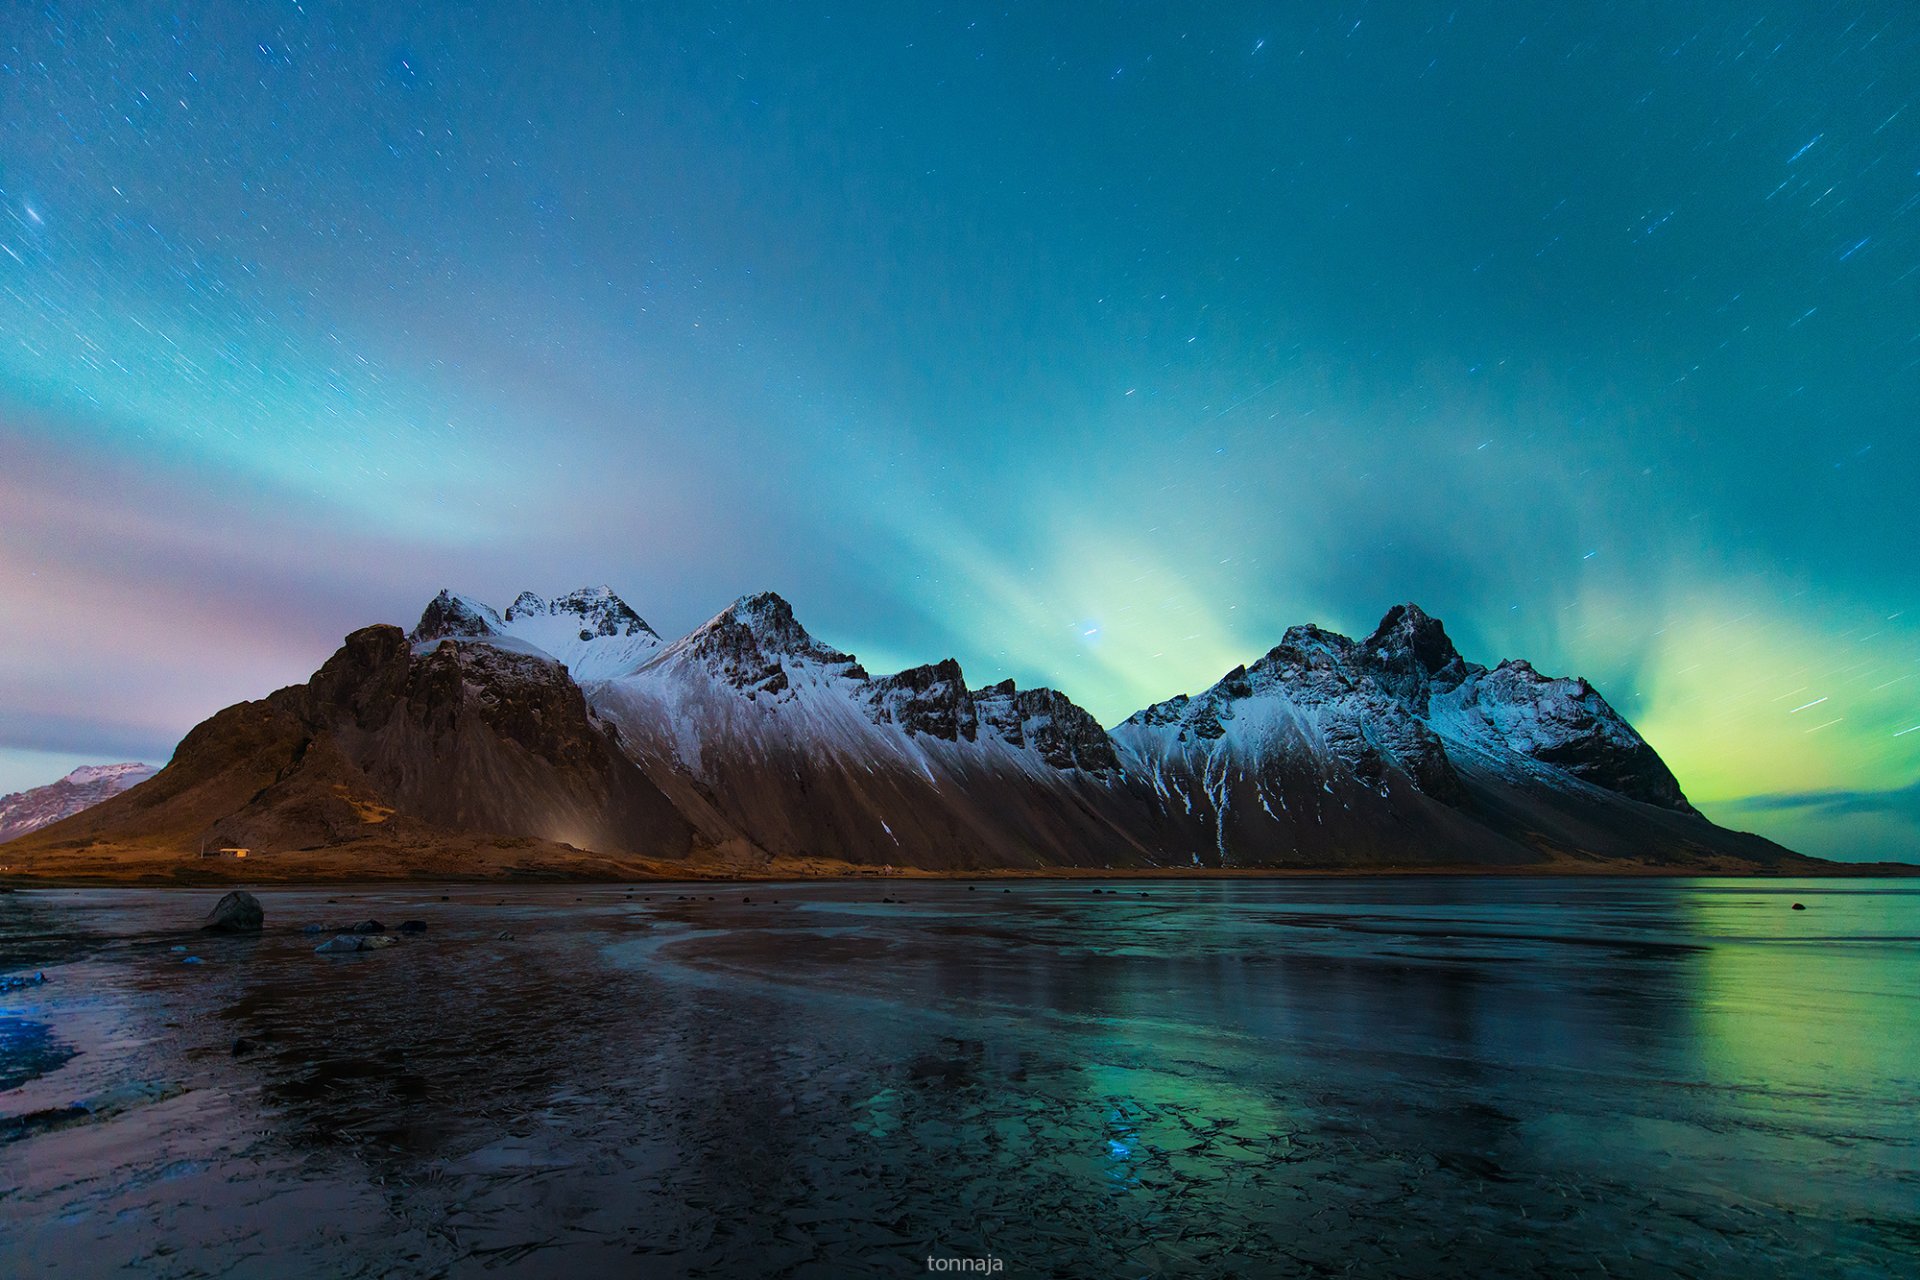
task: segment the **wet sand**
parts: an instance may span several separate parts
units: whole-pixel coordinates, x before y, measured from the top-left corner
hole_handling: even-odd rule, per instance
[[[0,1273],[27,1275],[899,1276],[928,1274],[926,1258],[998,1258],[1008,1275],[1909,1276],[1920,1256],[1920,886],[1912,882],[1435,879],[1072,881],[261,889],[268,929],[255,939],[192,933],[218,891],[38,889],[0,897],[0,974],[47,977],[0,993]],[[329,958],[312,951],[336,927],[369,918],[429,926],[383,951]]]

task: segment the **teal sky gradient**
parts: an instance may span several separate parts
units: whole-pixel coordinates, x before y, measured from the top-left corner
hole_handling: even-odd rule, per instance
[[[956,654],[974,679],[1056,683],[1109,722],[1257,655],[1300,620],[1361,632],[1405,598],[1443,617],[1467,654],[1586,675],[1649,736],[1710,815],[1834,857],[1920,857],[1920,622],[1913,511],[1920,477],[1920,17],[1910,5],[1443,4],[1062,8],[780,4],[526,7],[91,3],[24,10],[0,42],[0,791],[72,756],[155,758],[218,706],[304,677],[353,626],[409,618],[443,584],[492,599],[609,581],[663,632],[691,627],[745,590],[780,589],[819,634],[885,668]]]

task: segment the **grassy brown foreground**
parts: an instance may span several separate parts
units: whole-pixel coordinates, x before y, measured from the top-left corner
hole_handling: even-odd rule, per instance
[[[364,841],[306,850],[252,851],[247,858],[212,857],[168,847],[91,843],[74,847],[0,846],[0,884],[43,885],[205,886],[226,884],[489,883],[688,881],[1066,879],[1167,879],[1408,876],[1413,875],[1862,877],[1920,875],[1920,865],[1905,863],[1843,863],[1802,857],[1771,867],[1730,859],[1700,860],[1686,865],[1555,856],[1527,865],[1424,864],[1234,868],[1191,866],[1083,866],[931,869],[864,864],[819,857],[768,857],[756,851],[717,846],[685,861],[598,853],[560,843],[522,837],[459,836],[429,843]]]

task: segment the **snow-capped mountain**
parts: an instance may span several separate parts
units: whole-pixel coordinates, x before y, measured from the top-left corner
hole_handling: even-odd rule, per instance
[[[765,592],[742,599],[629,675],[587,686],[589,703],[620,729],[622,744],[649,776],[709,830],[734,831],[773,856],[942,866],[1027,865],[1139,859],[1143,853],[1115,822],[1104,799],[1115,763],[1109,740],[1092,717],[1053,690],[1016,691],[1010,683],[971,691],[953,659],[875,678],[854,657],[815,640],[780,596]]]
[[[444,590],[429,604],[410,638],[417,644],[429,644],[447,636],[485,640],[499,647],[546,655],[566,666],[576,681],[589,682],[629,673],[653,656],[663,643],[656,631],[607,586],[583,588],[550,600],[525,591],[502,613],[478,601]]]
[[[1200,695],[1178,697],[1137,712],[1114,731],[1123,770],[1149,781],[1167,809],[1212,834],[1212,859],[1224,863],[1339,860],[1338,852],[1407,841],[1422,827],[1435,828],[1419,838],[1443,849],[1464,837],[1490,851],[1598,853],[1621,857],[1638,845],[1648,854],[1720,833],[1698,817],[1659,755],[1584,680],[1543,677],[1524,661],[1506,661],[1491,670],[1461,657],[1438,621],[1410,603],[1391,609],[1371,636],[1361,642],[1312,626],[1296,627],[1251,667],[1236,668]]]
[[[141,763],[121,763],[105,765],[81,766],[51,784],[0,797],[0,843],[47,826],[88,808],[143,782],[158,772],[154,766]]]
[[[1270,651],[1202,691],[1150,705],[1109,732],[1060,691],[970,684],[953,658],[876,677],[853,656],[813,637],[778,594],[749,595],[670,644],[606,587],[546,599],[525,593],[503,612],[446,590],[430,601],[410,635],[388,625],[358,631],[308,683],[226,710],[195,729],[152,783],[27,840],[182,849],[217,841],[266,848],[390,847],[445,861],[452,836],[529,837],[611,855],[805,871],[846,863],[951,869],[1066,866],[1662,865],[1715,870],[1787,865],[1797,857],[1759,838],[1722,830],[1696,814],[1657,752],[1583,679],[1546,677],[1521,660],[1486,667],[1462,658],[1439,622],[1412,605],[1396,606],[1363,641],[1310,625],[1290,628]]]
[[[557,657],[582,683],[629,673],[651,657],[664,643],[655,630],[605,585],[580,589],[546,602],[531,592],[523,592],[501,617],[508,631]]]

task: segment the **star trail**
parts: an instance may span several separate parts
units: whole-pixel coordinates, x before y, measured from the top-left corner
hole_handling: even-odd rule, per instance
[[[1401,599],[1442,616],[1467,655],[1586,675],[1649,737],[1708,815],[1829,857],[1911,856],[1920,838],[1920,637],[1913,509],[1920,482],[1920,16],[1908,5],[1451,4],[1059,8],[896,5],[470,6],[89,3],[12,9],[0,49],[0,790],[47,781],[83,760],[154,759],[217,707],[305,677],[352,627],[411,616],[443,584],[495,600],[607,581],[665,633],[688,629],[744,591],[779,589],[816,633],[879,669],[957,655],[972,679],[1055,683],[1108,722],[1258,656],[1296,621],[1360,632]]]

